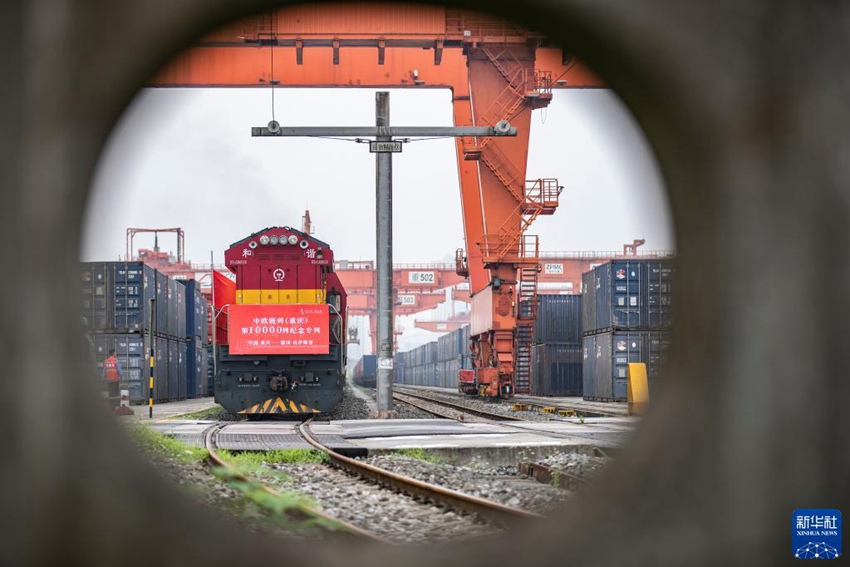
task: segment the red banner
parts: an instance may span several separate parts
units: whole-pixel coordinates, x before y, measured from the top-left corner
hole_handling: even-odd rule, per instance
[[[300,304],[252,304],[250,305],[232,305],[229,310],[229,324],[228,328],[229,350],[230,354],[329,354],[329,306],[325,304],[308,305]]]

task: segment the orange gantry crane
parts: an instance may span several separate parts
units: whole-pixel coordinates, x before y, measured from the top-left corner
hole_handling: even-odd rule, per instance
[[[455,272],[454,264],[429,263],[431,264],[397,264],[393,266],[394,313],[396,317],[411,315],[432,309],[446,300],[445,289],[456,285],[465,280]],[[334,269],[348,294],[348,314],[354,316],[369,316],[370,332],[369,341],[373,341],[376,336],[377,322],[377,277],[374,261],[337,261]],[[374,352],[374,345],[370,343],[369,352]]]
[[[275,86],[298,87],[451,88],[455,126],[492,126],[504,118],[519,130],[515,138],[456,139],[466,249],[457,251],[456,272],[469,278],[472,307],[471,352],[479,391],[484,395],[507,397],[529,391],[531,330],[536,313],[536,295],[539,266],[537,237],[525,232],[538,215],[552,214],[558,205],[561,188],[556,179],[525,180],[531,112],[548,105],[554,88],[605,87],[601,80],[577,60],[569,57],[539,34],[492,16],[442,7],[406,4],[366,4],[348,3],[290,6],[229,25],[205,36],[165,66],[150,85],[164,87]]]

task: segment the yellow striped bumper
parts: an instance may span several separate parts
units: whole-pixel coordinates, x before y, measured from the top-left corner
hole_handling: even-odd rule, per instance
[[[239,414],[283,414],[287,413],[294,414],[301,414],[320,413],[320,411],[301,404],[295,403],[294,401],[281,398],[269,398],[265,402],[256,404],[250,408],[240,411]]]

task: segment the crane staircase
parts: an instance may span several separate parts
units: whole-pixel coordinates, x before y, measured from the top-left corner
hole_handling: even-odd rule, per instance
[[[531,353],[534,323],[537,315],[537,288],[540,266],[537,264],[532,266],[521,266],[518,271],[517,292],[517,326],[515,330],[515,339],[514,384],[516,393],[531,393]]]

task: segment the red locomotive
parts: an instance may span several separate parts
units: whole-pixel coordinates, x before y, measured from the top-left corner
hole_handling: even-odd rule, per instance
[[[225,253],[225,264],[236,276],[235,302],[226,308],[226,340],[216,348],[215,400],[232,413],[295,417],[329,412],[342,400],[345,378],[346,292],[333,270],[333,251],[326,243],[290,227],[272,227],[257,232],[233,244]]]

